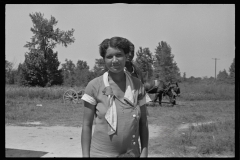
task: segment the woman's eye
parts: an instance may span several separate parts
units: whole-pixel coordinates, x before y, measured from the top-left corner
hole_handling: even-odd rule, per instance
[[[112,59],[114,57],[112,56],[106,56],[107,59]]]
[[[123,55],[121,54],[117,54],[116,57],[123,57]]]

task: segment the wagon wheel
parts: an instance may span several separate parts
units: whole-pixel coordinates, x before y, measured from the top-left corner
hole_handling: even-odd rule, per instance
[[[78,102],[78,95],[76,91],[71,89],[67,91],[66,91],[63,96],[64,103],[71,103],[71,102],[75,104]]]

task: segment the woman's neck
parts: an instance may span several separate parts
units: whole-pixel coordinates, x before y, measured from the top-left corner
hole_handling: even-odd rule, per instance
[[[119,82],[123,82],[125,79],[125,75],[124,71],[123,71],[119,73],[114,73],[109,71],[109,75],[114,82],[118,83]]]

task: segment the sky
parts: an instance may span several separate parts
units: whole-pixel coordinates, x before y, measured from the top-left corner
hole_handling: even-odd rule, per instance
[[[95,59],[101,58],[99,52],[99,45],[104,39],[119,36],[129,39],[135,46],[135,54],[140,47],[149,49],[154,55],[156,48],[161,41],[166,42],[171,48],[171,52],[174,56],[174,60],[179,68],[182,76],[185,71],[187,78],[192,76],[197,77],[215,77],[215,62],[214,58],[217,58],[216,65],[216,70],[217,74],[225,69],[229,74],[229,69],[235,57],[235,4],[131,4],[118,3],[114,4],[7,4],[5,7],[5,59],[13,63],[16,69],[18,64],[24,62],[25,56],[24,56],[28,49],[22,46],[31,41],[33,34],[30,30],[33,24],[29,15],[36,12],[40,12],[44,14],[44,18],[50,19],[52,15],[58,22],[54,29],[58,28],[65,31],[75,29],[74,34],[75,42],[65,47],[60,44],[53,50],[58,52],[58,59],[61,64],[65,63],[65,59],[72,60],[75,65],[78,60],[86,61],[91,70],[95,63]]]

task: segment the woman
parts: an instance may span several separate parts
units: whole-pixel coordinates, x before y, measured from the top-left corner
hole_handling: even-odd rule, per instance
[[[146,93],[140,80],[132,76],[127,72],[124,71],[126,60],[126,54],[129,53],[129,42],[124,38],[118,37],[114,37],[110,39],[106,39],[101,43],[99,48],[101,57],[102,56],[108,71],[101,76],[90,81],[85,89],[85,93],[82,98],[84,101],[84,112],[81,141],[82,145],[82,153],[83,157],[120,157],[124,156],[129,157],[147,157],[148,153],[148,141],[149,137],[145,103],[146,103]],[[96,122],[94,131],[92,136],[92,128],[94,117]],[[141,149],[138,140],[140,137]]]

